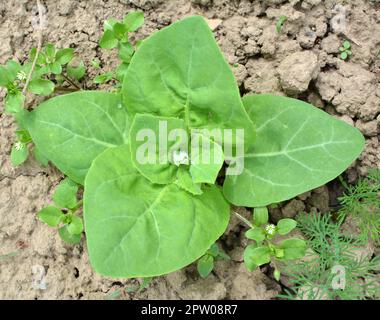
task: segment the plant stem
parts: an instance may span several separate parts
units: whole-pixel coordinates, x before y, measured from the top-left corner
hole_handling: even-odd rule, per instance
[[[83,204],[83,200],[82,200],[78,201],[78,202],[74,208],[72,208],[72,212],[76,212]]]
[[[41,5],[40,0],[35,0],[37,1],[37,5],[39,20],[39,24],[37,28],[38,32],[38,42],[37,47],[36,54],[33,61],[32,66],[30,70],[24,87],[21,94],[25,95],[29,84],[31,80],[32,75],[36,65],[39,54],[41,50],[42,45],[42,41],[43,15],[42,9]]]
[[[238,213],[234,211],[233,212],[241,221],[245,223],[248,227],[253,228],[253,225],[245,218]]]
[[[76,84],[75,83],[75,82],[68,77],[62,73],[61,76],[70,84],[79,90],[81,90],[81,88]]]

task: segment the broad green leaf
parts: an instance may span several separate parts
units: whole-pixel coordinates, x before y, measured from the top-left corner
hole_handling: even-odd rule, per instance
[[[250,271],[252,270],[251,267],[254,266],[260,266],[262,265],[270,262],[270,249],[267,247],[255,247],[250,245],[245,249],[244,256],[244,260],[248,262],[246,262],[247,266]]]
[[[295,220],[286,218],[287,219],[282,219],[278,222],[277,226],[277,230],[280,235],[285,235],[292,231],[297,225],[297,223]]]
[[[222,147],[218,144],[207,137],[201,134],[193,133],[191,136],[191,157],[190,172],[192,179],[194,183],[205,183],[214,184],[224,161],[224,157]]]
[[[127,28],[123,23],[117,22],[116,22],[113,27],[113,33],[114,37],[118,39],[119,40],[126,40],[127,38],[126,31],[127,33]]]
[[[341,53],[341,59],[346,60],[348,57],[348,53],[345,51]]]
[[[11,162],[13,166],[18,166],[25,162],[27,160],[28,156],[28,149],[27,145],[21,142],[17,142],[12,146],[11,153]]]
[[[130,12],[124,17],[123,22],[125,25],[128,31],[128,32],[132,32],[137,30],[137,29],[141,27],[144,22],[144,13],[142,12]]]
[[[49,159],[44,156],[41,152],[40,149],[35,146],[34,145],[33,151],[33,155],[35,159],[38,163],[44,167],[46,167],[48,165]]]
[[[115,148],[110,148],[95,159],[86,177],[84,199],[84,217],[90,261],[95,270],[103,275],[115,277],[145,277],[162,275],[179,269],[191,263],[203,255],[225,230],[229,219],[229,206],[216,186],[204,186],[202,195],[194,196],[173,184],[163,185],[153,184],[139,174],[132,164],[129,144]]]
[[[68,226],[66,225],[58,229],[58,231],[60,236],[62,240],[69,244],[78,244],[81,240],[81,234],[71,234],[68,230]]]
[[[257,207],[253,209],[253,216],[254,224],[257,226],[261,226],[267,223],[269,218],[268,213],[268,209],[265,207]]]
[[[285,260],[290,260],[302,258],[305,254],[307,245],[305,241],[297,238],[291,238],[283,241],[278,247],[284,250],[284,255],[282,259]]]
[[[177,161],[177,155],[181,152],[188,154],[188,137],[184,121],[180,119],[165,117],[157,117],[146,114],[136,114],[131,126],[129,138],[131,146],[131,153],[133,162],[140,173],[154,183],[163,184],[171,183],[175,180],[179,164]]]
[[[55,190],[54,194],[53,195],[53,200],[56,204],[62,208],[70,208],[70,209],[75,207],[77,203],[77,199],[78,185],[70,179],[67,178],[62,181],[61,182]]]
[[[256,228],[250,229],[245,233],[245,236],[249,239],[254,240],[258,242],[262,242],[265,238],[265,233],[261,228],[257,227]]]
[[[69,65],[67,66],[67,70],[68,76],[77,80],[78,81],[80,81],[83,77],[84,76],[86,71],[85,66],[82,59],[76,67],[74,66]]]
[[[99,44],[101,48],[111,49],[116,47],[118,43],[118,41],[114,35],[113,31],[111,30],[106,30],[100,40]]]
[[[72,59],[74,55],[74,49],[70,48],[66,48],[64,49],[58,50],[56,54],[56,62],[57,62],[62,65],[64,65],[70,62]]]
[[[82,91],[53,98],[43,103],[30,113],[28,120],[28,129],[36,145],[44,156],[50,160],[64,173],[77,183],[83,184],[87,171],[95,157],[109,147],[117,146],[125,143],[128,139],[129,127],[129,118],[118,94],[92,91]]]
[[[302,101],[284,97],[263,94],[247,96],[242,99],[251,118],[257,126],[257,136],[253,145],[244,156],[244,171],[239,175],[227,176],[224,185],[224,193],[227,199],[235,205],[255,207],[264,206],[292,198],[297,195],[322,185],[333,179],[343,172],[360,154],[364,146],[364,139],[362,135],[357,129]]]
[[[8,113],[17,113],[21,111],[24,107],[25,96],[22,93],[18,91],[14,94],[12,94],[8,93],[5,100],[5,111]]]
[[[202,278],[205,278],[210,274],[214,267],[214,259],[211,255],[207,254],[206,254],[198,260],[197,264],[197,268],[198,272]]]
[[[346,40],[346,41],[343,42],[343,47],[346,49],[350,49],[351,47],[351,46],[350,42]]]
[[[82,219],[77,216],[73,215],[71,218],[71,222],[67,225],[67,231],[72,235],[78,235],[82,233],[84,228],[83,229],[83,224]]]
[[[118,20],[114,18],[110,18],[110,19],[104,21],[104,25],[103,27],[104,31],[108,30],[112,31],[113,27],[118,21]]]
[[[228,129],[245,129],[244,134],[246,145],[253,141],[254,125],[250,120],[242,104],[238,87],[230,67],[224,58],[217,44],[209,27],[202,17],[195,16],[184,19],[165,28],[145,39],[133,56],[125,77],[122,90],[128,110],[132,113],[147,113],[167,117],[179,117],[184,120],[187,128]],[[243,139],[242,132],[236,131],[236,141],[229,142],[232,146],[240,145]]]
[[[30,82],[28,88],[29,91],[34,94],[46,96],[50,94],[54,91],[54,87],[55,87],[53,82],[49,80],[41,79],[36,79],[31,81]]]
[[[187,166],[182,165],[178,168],[177,175],[177,179],[175,182],[179,187],[195,195],[199,195],[202,194],[201,184],[195,184],[190,174],[189,170]]]
[[[64,215],[61,210],[54,206],[47,206],[39,211],[38,214],[38,218],[43,222],[52,227],[57,227],[61,221],[62,217],[64,217]]]

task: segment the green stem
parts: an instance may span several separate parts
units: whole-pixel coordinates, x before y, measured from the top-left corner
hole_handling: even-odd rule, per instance
[[[83,200],[80,200],[76,205],[73,209],[72,207],[72,212],[75,213],[81,206],[82,208],[83,202]]]

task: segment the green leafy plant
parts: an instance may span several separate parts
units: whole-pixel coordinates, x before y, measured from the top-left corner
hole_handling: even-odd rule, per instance
[[[324,299],[355,300],[368,298],[373,299],[379,298],[380,294],[379,288],[376,277],[376,273],[380,267],[380,261],[379,256],[373,258],[369,256],[361,254],[359,250],[362,242],[350,237],[344,236],[341,231],[341,221],[333,222],[331,214],[325,214],[323,215],[316,213],[307,214],[302,212],[297,218],[299,223],[299,227],[307,239],[308,246],[312,249],[312,253],[307,254],[305,259],[299,262],[288,264],[284,269],[288,279],[290,290],[285,290],[285,294],[278,297],[289,299],[298,299],[317,300]]]
[[[380,169],[372,169],[366,178],[360,179],[356,185],[350,186],[344,183],[347,189],[344,195],[339,199],[343,207],[339,211],[339,217],[343,220],[349,216],[353,219],[354,222],[358,225],[361,232],[359,238],[364,242],[373,241],[375,244],[380,245]]]
[[[131,12],[124,17],[123,21],[112,19],[106,20],[104,23],[104,32],[100,40],[99,44],[101,48],[109,49],[118,48],[118,56],[122,63],[117,68],[115,72],[112,71],[96,76],[93,83],[101,84],[114,79],[121,82],[131,61],[132,57],[135,52],[136,48],[140,45],[141,41],[137,42],[135,48],[129,41],[128,34],[137,30],[141,27],[144,21],[144,14],[141,12]],[[95,62],[94,67],[99,66]]]
[[[82,220],[76,213],[82,205],[82,201],[77,200],[78,185],[70,179],[64,179],[56,189],[53,195],[53,200],[55,205],[50,205],[40,210],[37,217],[43,222],[52,227],[58,227],[58,232],[62,240],[70,244],[75,244],[80,242],[82,233],[84,228]],[[66,213],[62,212],[65,210],[67,211]]]
[[[230,258],[224,251],[220,249],[218,245],[215,242],[210,248],[198,261],[197,264],[197,268],[199,275],[203,278],[205,278],[210,274],[214,267],[214,263],[215,261],[220,259],[229,260]]]
[[[340,57],[342,60],[346,60],[352,55],[351,48],[351,44],[348,40],[344,41],[342,45],[339,49],[340,53]]]
[[[268,224],[268,210],[264,207],[254,209],[254,223],[253,225],[249,223],[250,229],[244,234],[247,238],[255,241],[255,243],[247,246],[244,253],[244,261],[247,269],[251,271],[262,265],[272,262],[275,266],[274,276],[276,280],[280,280],[280,271],[277,265],[277,261],[282,261],[293,260],[301,258],[305,255],[306,247],[306,243],[304,240],[297,238],[290,238],[283,240],[278,244],[276,240],[277,236],[282,236],[286,235],[296,228],[297,224],[295,220],[286,218],[278,221],[277,226],[273,224]]]
[[[283,15],[281,16],[280,16],[276,24],[276,31],[277,33],[281,33],[282,28],[287,19],[287,17]]]
[[[257,208],[283,201],[328,182],[344,171],[363,150],[364,140],[359,131],[345,123],[302,101],[270,95],[249,95],[242,98],[230,67],[224,58],[206,22],[202,17],[194,16],[179,21],[155,33],[140,43],[130,60],[121,58],[127,67],[122,77],[122,85],[117,92],[81,91],[52,98],[25,115],[27,129],[41,154],[72,180],[84,187],[84,216],[87,245],[91,264],[100,274],[116,277],[152,277],[172,272],[201,258],[226,230],[230,216],[230,204]],[[134,14],[122,22],[106,22],[102,45],[111,48],[126,44],[128,32],[136,29],[141,23],[141,15]],[[163,122],[171,132],[184,132],[188,139],[180,135],[163,147],[158,140],[145,141],[138,134],[149,128],[149,135],[160,136]],[[149,156],[146,163],[139,162],[138,152],[145,147],[152,158],[164,156],[165,161],[152,163]],[[235,134],[233,139],[215,137],[212,130],[226,130]],[[300,251],[296,242],[279,249],[286,251],[289,247]],[[200,142],[210,148],[194,148],[192,142]],[[204,156],[211,156],[212,162],[195,161]],[[281,225],[293,223],[288,221],[275,228],[276,232],[283,230]],[[239,169],[240,163],[240,174],[231,175],[232,169]],[[224,182],[216,177],[223,177],[226,169]]]

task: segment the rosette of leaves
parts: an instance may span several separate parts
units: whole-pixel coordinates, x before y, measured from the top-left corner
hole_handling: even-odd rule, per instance
[[[257,95],[241,98],[231,69],[225,60],[205,20],[200,16],[185,18],[155,33],[143,41],[132,57],[124,78],[121,93],[85,91],[60,96],[44,102],[28,115],[28,128],[34,141],[46,158],[77,183],[84,185],[84,222],[90,261],[95,270],[104,275],[116,277],[151,277],[175,271],[200,258],[223,233],[227,226],[230,214],[229,204],[259,207],[291,198],[298,194],[324,184],[344,171],[361,152],[364,140],[359,131],[345,123],[302,101],[269,95]],[[182,145],[188,147],[188,153],[170,143],[166,147],[168,162],[156,164],[142,164],[135,160],[141,142],[135,137],[141,128],[149,128],[154,135],[159,131],[160,121],[165,121],[170,129],[182,129],[193,139],[202,139],[209,142],[216,159],[212,164],[195,164],[191,161],[193,152],[188,142],[182,141]],[[238,176],[227,176],[223,188],[214,183],[226,157],[224,146],[210,136],[202,134],[202,129],[241,129],[245,132],[235,140],[245,144],[244,171]]]

